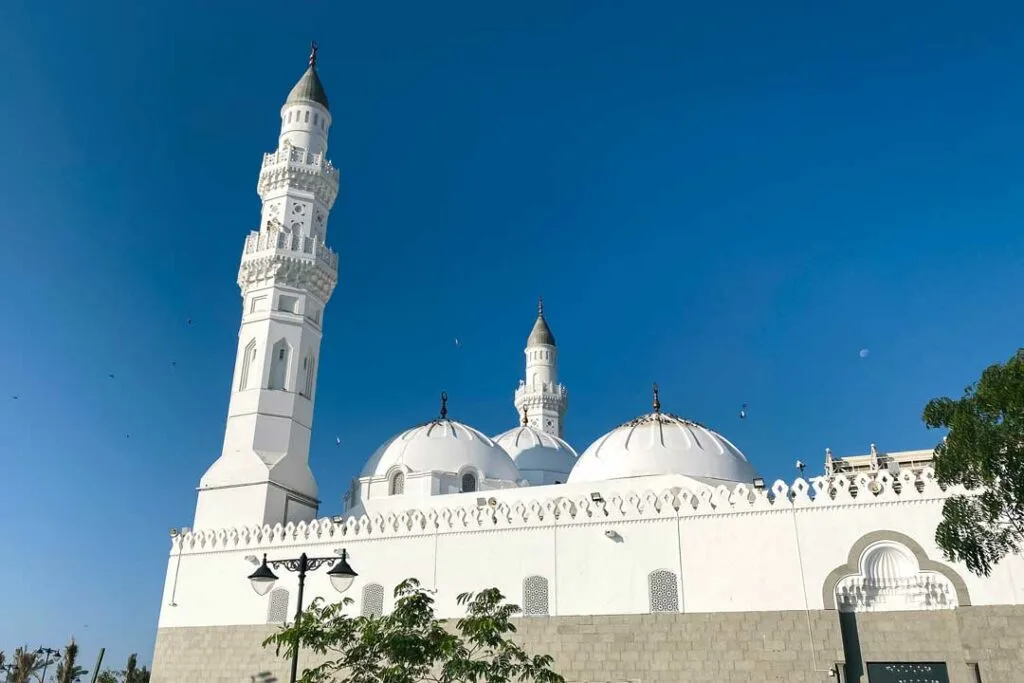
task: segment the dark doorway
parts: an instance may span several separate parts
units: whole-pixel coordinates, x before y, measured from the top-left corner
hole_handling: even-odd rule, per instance
[[[941,662],[868,662],[866,666],[869,683],[949,683],[948,671],[945,663]]]

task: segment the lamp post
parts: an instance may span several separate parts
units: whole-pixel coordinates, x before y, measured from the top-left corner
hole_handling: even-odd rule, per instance
[[[310,558],[304,552],[296,559],[273,560],[268,562],[266,554],[264,554],[262,564],[248,577],[255,592],[262,597],[268,594],[278,578],[270,568],[285,568],[286,570],[298,573],[298,584],[297,607],[295,618],[296,624],[300,620],[303,610],[304,583],[307,572],[314,571],[329,562],[336,562],[327,573],[333,587],[340,593],[344,593],[352,584],[357,574],[347,562],[347,551],[342,549],[341,558],[331,557]],[[298,642],[296,642],[293,651],[291,666],[290,683],[296,683],[298,662]]]
[[[60,655],[60,649],[55,649],[41,647],[37,649],[35,654],[43,656],[43,670],[40,682],[45,683],[46,677],[46,673],[48,666],[58,660]]]

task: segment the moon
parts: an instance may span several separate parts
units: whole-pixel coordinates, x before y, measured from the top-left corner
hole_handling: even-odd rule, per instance
[[[866,348],[862,348],[859,352],[859,357],[863,359],[868,357],[870,353],[870,350]]]

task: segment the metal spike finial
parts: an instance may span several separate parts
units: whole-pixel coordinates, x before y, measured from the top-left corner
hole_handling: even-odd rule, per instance
[[[659,394],[659,388],[656,382],[653,385],[653,401],[652,405],[655,413],[660,413],[661,408],[661,404]]]
[[[522,426],[527,426],[528,424],[528,420],[527,409],[524,405],[522,416],[522,423],[521,421]]]
[[[442,391],[440,396],[441,398],[441,406],[440,415],[441,419],[446,419],[448,411],[447,408],[447,403],[448,397],[446,392]]]
[[[311,49],[308,62],[310,68],[314,68],[316,67],[318,52],[318,45],[316,41],[311,41]]]
[[[538,298],[538,315],[539,317],[543,317],[544,311],[543,303],[543,299],[541,295]]]

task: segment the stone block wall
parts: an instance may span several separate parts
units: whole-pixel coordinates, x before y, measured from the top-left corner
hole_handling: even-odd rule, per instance
[[[552,654],[558,670],[571,683],[727,683],[775,681],[794,683],[832,681],[828,670],[839,661],[855,663],[853,681],[867,683],[865,663],[872,661],[946,661],[952,683],[977,683],[972,665],[977,662],[983,683],[1024,683],[1024,606],[964,607],[954,611],[857,613],[855,652],[848,637],[846,651],[837,611],[800,611],[541,617],[519,619],[517,639],[531,652]],[[153,683],[282,683],[287,680],[289,663],[259,645],[276,626],[248,626],[160,628],[153,661]],[[312,654],[303,653],[300,666],[318,663]]]

